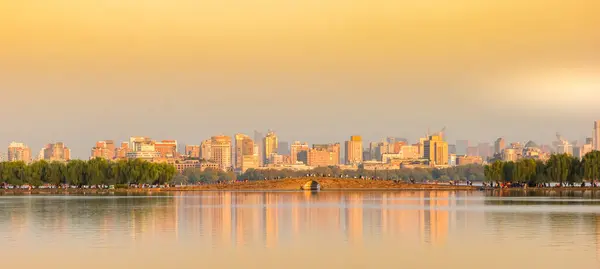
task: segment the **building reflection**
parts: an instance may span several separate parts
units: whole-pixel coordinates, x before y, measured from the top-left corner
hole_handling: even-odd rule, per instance
[[[454,192],[405,191],[401,192],[346,192],[227,192],[175,193],[158,197],[126,197],[111,199],[69,199],[31,202],[25,200],[14,210],[1,216],[10,223],[6,228],[16,234],[22,231],[27,232],[29,222],[44,223],[45,228],[62,234],[77,233],[85,234],[93,230],[97,240],[108,242],[122,239],[123,234],[134,241],[141,240],[170,240],[174,242],[205,243],[212,246],[233,246],[239,248],[252,246],[277,247],[283,244],[290,245],[303,239],[307,235],[332,235],[346,238],[347,243],[354,246],[362,246],[368,240],[385,240],[389,238],[398,238],[438,246],[446,243],[456,204]]]

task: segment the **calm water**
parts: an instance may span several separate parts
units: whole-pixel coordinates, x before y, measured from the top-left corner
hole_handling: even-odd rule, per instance
[[[172,193],[149,196],[0,196],[0,244],[2,268],[285,268],[568,268],[586,269],[600,267],[600,193],[582,192],[562,193],[498,193],[443,191],[365,192],[216,192]]]

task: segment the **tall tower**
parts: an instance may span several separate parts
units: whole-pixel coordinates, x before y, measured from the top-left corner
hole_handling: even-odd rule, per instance
[[[215,163],[219,164],[219,167],[224,170],[231,168],[231,137],[222,135],[220,136],[213,136],[211,139],[211,158]]]
[[[361,136],[351,136],[350,141],[346,141],[345,144],[345,156],[346,164],[350,165],[363,163],[362,162],[362,153],[363,149],[362,140]]]
[[[494,154],[499,154],[503,152],[501,151],[505,149],[505,142],[504,138],[500,137],[495,141],[494,148]]]
[[[442,140],[440,136],[434,136],[429,136],[429,139],[424,141],[424,158],[428,159],[432,163],[435,165],[448,165],[448,144]]]
[[[278,153],[278,139],[276,135],[273,131],[269,131],[263,140],[264,151],[263,158],[265,164],[267,163],[270,158],[271,154],[276,153]]]

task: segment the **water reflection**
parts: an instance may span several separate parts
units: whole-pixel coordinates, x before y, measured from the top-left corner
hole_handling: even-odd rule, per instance
[[[297,258],[303,256],[292,251],[300,250],[317,255],[334,249],[346,256],[356,252],[367,256],[349,258],[357,263],[377,254],[399,255],[407,262],[422,266],[435,266],[437,261],[427,261],[427,256],[448,259],[449,265],[470,265],[464,261],[450,258],[463,252],[471,256],[486,257],[500,251],[506,255],[533,257],[552,255],[557,259],[561,257],[576,258],[585,265],[596,264],[600,257],[600,200],[591,199],[598,194],[582,192],[551,193],[440,191],[407,191],[391,192],[350,191],[346,192],[233,192],[171,193],[151,196],[103,197],[62,196],[56,197],[0,197],[0,247],[15,255],[36,249],[46,251],[56,248],[79,250],[104,249],[112,255],[119,250],[132,255],[142,249],[172,251],[171,255],[199,256],[220,266],[223,261],[211,256],[222,251],[256,251],[262,249],[271,253],[279,253],[280,257]],[[550,269],[561,263],[546,257]],[[507,266],[516,261],[502,261],[497,264]]]

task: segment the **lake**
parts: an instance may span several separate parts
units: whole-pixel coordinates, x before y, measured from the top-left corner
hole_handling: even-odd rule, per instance
[[[0,196],[0,245],[3,268],[147,268],[362,268],[598,268],[600,264],[600,192],[557,192],[487,191],[323,191],[318,193],[304,192],[196,192],[164,193],[141,196]]]

